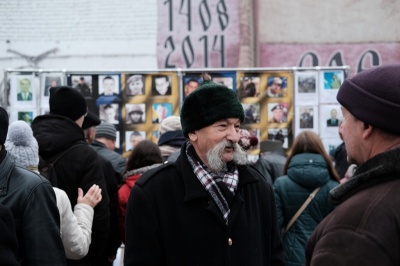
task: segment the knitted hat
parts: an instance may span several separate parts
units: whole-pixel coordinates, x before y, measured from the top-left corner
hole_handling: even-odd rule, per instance
[[[230,118],[239,118],[242,123],[244,120],[244,113],[243,108],[234,91],[220,84],[211,81],[209,76],[204,76],[204,81],[197,89],[187,96],[181,109],[181,123],[184,136],[187,137],[189,133],[208,126],[219,120]]]
[[[9,117],[7,111],[1,107],[0,108],[0,145],[3,145],[6,139],[7,134],[8,130],[9,122]]]
[[[106,138],[112,140],[116,140],[116,129],[114,125],[109,123],[104,122],[102,123],[96,127],[96,134],[95,138]]]
[[[346,79],[339,89],[337,97],[338,102],[345,108],[355,117],[360,120],[371,125],[391,133],[400,134],[400,124],[392,120],[400,115],[400,64],[394,65],[386,65],[372,68],[361,72],[350,79]]]
[[[83,95],[79,91],[74,89],[70,87],[63,86],[61,87],[54,87],[50,88],[50,99],[49,97],[50,114],[53,114],[62,116],[67,117],[75,121],[83,115],[87,114],[87,106],[86,101]]]
[[[257,145],[258,143],[258,138],[254,135],[250,133],[247,129],[240,129],[239,132],[240,138],[238,144],[245,150],[247,150]]]
[[[181,122],[181,118],[178,116],[170,116],[161,121],[159,131],[159,135],[161,135],[167,132],[179,130],[182,130]]]
[[[26,122],[22,121],[16,121],[10,124],[5,146],[6,149],[13,158],[16,164],[25,167],[38,166],[39,162],[39,152],[38,143],[34,136],[31,128]]]
[[[82,125],[82,129],[85,130],[91,127],[99,125],[101,122],[101,121],[98,116],[89,111],[88,112],[86,116]]]

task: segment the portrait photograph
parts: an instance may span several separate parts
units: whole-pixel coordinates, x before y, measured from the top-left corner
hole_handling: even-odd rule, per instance
[[[199,87],[202,82],[202,80],[199,73],[199,75],[185,75],[183,78],[183,93],[182,91],[183,99],[184,99],[192,92]]]
[[[71,75],[71,86],[79,91],[86,97],[92,97],[93,95],[93,87],[92,76],[90,75]]]
[[[52,87],[58,87],[63,85],[62,79],[63,77],[59,75],[44,75],[42,81],[43,79],[42,86],[43,92],[45,97],[49,97],[49,89]]]
[[[146,122],[146,105],[144,104],[127,104],[125,105],[126,111],[126,124],[141,124]]]
[[[318,105],[318,92],[317,88],[318,84],[318,75],[316,71],[306,71],[302,72],[295,72],[295,105]]]
[[[339,89],[344,80],[344,75],[343,71],[325,71],[320,73],[324,74],[323,75],[323,77],[324,89]]]
[[[324,104],[326,105],[320,105],[319,107],[320,119],[320,132],[321,138],[332,138],[339,137],[339,132],[338,134],[339,126],[340,122],[343,118],[341,110],[340,105],[334,105],[328,104],[330,105]]]
[[[18,111],[18,119],[19,121],[23,121],[30,125],[31,125],[32,122],[34,118],[34,112],[32,111]]]
[[[318,106],[297,106],[295,109],[295,130],[298,134],[299,133],[306,130],[311,130],[317,133],[319,132],[318,115]]]
[[[152,106],[152,123],[160,123],[166,118],[172,115],[172,104],[170,103],[153,103]]]
[[[319,102],[323,104],[323,103],[332,104],[337,104],[336,96],[341,85],[344,80],[344,72],[340,70],[335,70],[337,71],[321,71],[320,74],[319,98]]]
[[[245,118],[243,123],[246,124],[260,123],[260,104],[256,103],[242,103],[243,108],[244,110]]]
[[[170,96],[172,92],[171,85],[171,76],[165,75],[154,75],[156,76],[152,76],[152,96]]]
[[[288,110],[288,104],[285,102],[281,102],[277,103],[269,103],[267,104],[268,116],[268,123],[279,123],[277,124],[285,123],[287,122]]]
[[[146,132],[144,131],[126,131],[125,134],[125,151],[129,152],[133,150],[136,145],[141,141],[146,139]]]
[[[120,89],[120,82],[119,75],[99,75],[98,80],[98,97],[96,100],[97,107],[101,104],[121,103],[122,101],[119,95]]]
[[[40,90],[40,81],[39,77],[35,77],[32,75],[10,75],[10,87],[9,98],[11,106],[22,107],[30,109],[36,107],[36,98],[40,96],[37,92]]]
[[[133,75],[128,75],[126,76],[125,89],[125,94],[128,96],[133,97],[131,96],[144,95],[145,93],[145,75],[137,74],[131,74]]]
[[[250,97],[259,97],[260,93],[260,78],[259,76],[255,76],[251,75],[253,76],[246,76],[240,77],[240,80],[238,90],[238,95],[240,99]]]
[[[282,147],[285,149],[287,149],[289,145],[288,142],[288,129],[286,128],[268,128],[268,140],[271,140],[278,141],[282,142]]]
[[[101,121],[113,124],[119,124],[119,104],[101,104],[99,107],[99,117]]]
[[[279,98],[286,97],[287,95],[287,77],[275,76],[269,76],[267,79],[267,85],[266,92],[268,97],[271,98]]]

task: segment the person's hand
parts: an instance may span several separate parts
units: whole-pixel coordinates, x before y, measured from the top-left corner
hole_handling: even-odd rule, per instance
[[[100,202],[102,198],[101,191],[102,191],[101,188],[100,189],[98,185],[93,185],[83,197],[83,190],[80,188],[78,188],[78,196],[77,203],[81,203],[86,204],[92,207],[93,208]]]

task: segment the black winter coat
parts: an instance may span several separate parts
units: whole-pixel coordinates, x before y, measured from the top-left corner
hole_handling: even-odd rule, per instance
[[[78,186],[86,193],[93,184],[97,184],[102,190],[102,200],[94,209],[94,216],[92,230],[92,241],[89,250],[88,255],[78,261],[68,260],[68,265],[96,265],[97,256],[104,250],[108,234],[110,217],[109,208],[109,198],[107,192],[107,188],[100,161],[96,152],[86,144],[83,131],[75,122],[68,118],[56,115],[43,115],[35,118],[31,125],[33,133],[39,144],[39,154],[45,160],[56,157],[61,152],[78,143],[82,144],[72,149],[68,152],[56,163],[54,167],[57,173],[57,187],[65,191],[69,197],[72,207],[77,204]]]
[[[183,145],[180,155],[175,163],[168,163],[144,174],[136,183],[131,192],[127,207],[126,230],[125,265],[219,265],[284,265],[283,247],[278,230],[275,206],[274,195],[271,187],[253,167],[239,167],[239,183],[231,208],[228,226],[225,222],[217,206],[194,174],[185,154],[186,145]]]
[[[16,166],[11,156],[8,153],[0,162],[0,203],[8,207],[11,211],[13,215],[18,243],[18,260],[21,265],[43,266],[66,265],[65,251],[60,236],[60,217],[56,202],[56,197],[53,189],[50,183],[43,177],[22,167]],[[0,265],[5,265],[5,261],[0,261]],[[6,237],[0,234],[0,238]],[[0,155],[5,153],[1,150]]]

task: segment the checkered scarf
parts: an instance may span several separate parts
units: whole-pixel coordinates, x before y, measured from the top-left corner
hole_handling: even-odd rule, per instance
[[[219,175],[211,172],[206,166],[201,164],[193,154],[194,150],[189,148],[193,147],[192,146],[188,141],[186,149],[187,158],[192,166],[194,172],[198,179],[204,187],[210,194],[212,198],[220,210],[227,225],[230,211],[229,203],[226,196],[230,196],[233,197],[237,189],[238,179],[238,171],[236,166],[232,167],[231,171],[223,171],[219,173]],[[233,195],[224,195],[223,191],[221,191],[221,185],[229,189],[227,192]]]

